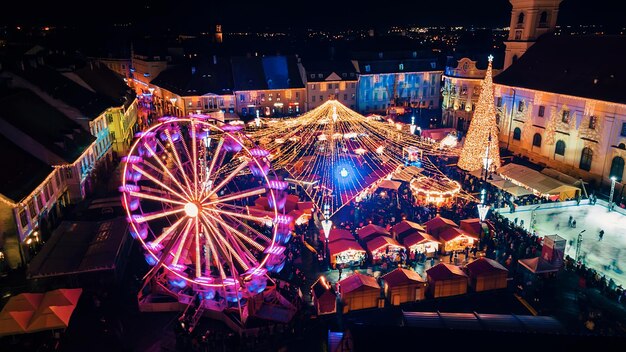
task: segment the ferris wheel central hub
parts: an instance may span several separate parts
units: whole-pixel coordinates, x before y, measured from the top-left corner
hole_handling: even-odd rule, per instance
[[[187,216],[191,217],[195,217],[197,216],[199,212],[199,208],[198,205],[192,202],[190,202],[186,204],[185,203],[184,210]]]

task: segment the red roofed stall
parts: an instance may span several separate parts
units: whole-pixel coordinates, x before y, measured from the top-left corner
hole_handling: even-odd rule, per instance
[[[360,239],[366,242],[378,236],[390,236],[390,233],[384,228],[380,226],[373,224],[369,224],[362,227],[357,230],[357,234]]]
[[[429,292],[434,298],[452,296],[464,294],[467,292],[468,281],[468,277],[460,267],[445,263],[440,263],[427,270],[426,269]]]
[[[400,254],[404,247],[398,243],[395,239],[385,236],[380,236],[370,240],[366,244],[368,251],[371,253],[373,262],[380,261],[385,254],[391,257],[392,261],[400,261]]]
[[[425,253],[427,257],[432,257],[438,251],[440,242],[434,237],[424,232],[417,232],[412,234],[411,234],[404,238],[403,244],[407,249],[410,253],[418,252],[419,253]]]
[[[467,271],[470,278],[470,285],[476,292],[506,288],[508,284],[507,280],[508,270],[498,262],[492,259],[484,257],[479,258],[466,265]]]
[[[336,312],[336,301],[337,295],[332,285],[326,280],[324,276],[320,276],[320,277],[311,287],[311,293],[313,300],[314,305],[316,309],[318,315],[331,314]]]
[[[330,262],[334,269],[337,264],[354,265],[361,265],[365,257],[366,251],[361,247],[359,243],[353,240],[347,240],[343,239],[328,243],[328,249],[330,258]]]
[[[402,268],[398,268],[382,276],[384,283],[384,289],[385,295],[390,301],[392,305],[398,305],[407,302],[412,302],[424,299],[427,285],[426,281],[416,272],[412,270]]]
[[[442,248],[444,252],[448,252],[452,251],[463,250],[467,247],[471,247],[474,246],[478,239],[478,236],[456,227],[448,227],[439,232],[439,239],[442,244]]]
[[[424,232],[426,231],[420,224],[410,221],[404,220],[392,226],[392,232],[394,236],[398,241],[402,241],[406,237],[411,234],[419,232]]]
[[[453,227],[458,227],[458,225],[453,221],[449,219],[442,217],[438,215],[436,217],[424,223],[423,225],[426,229],[426,232],[434,236],[438,236],[440,232],[448,228]]]
[[[355,272],[354,274],[340,281],[339,282],[339,289],[341,297],[344,303],[344,312],[361,309],[374,308],[379,306],[380,294],[380,287],[377,281],[374,277]]]

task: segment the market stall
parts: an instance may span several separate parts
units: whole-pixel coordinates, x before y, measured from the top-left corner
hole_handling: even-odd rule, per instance
[[[311,287],[311,294],[313,301],[313,303],[316,309],[317,315],[331,314],[336,312],[336,301],[337,295],[332,285],[326,280],[324,276],[320,276],[320,277]]]
[[[440,242],[434,237],[424,232],[416,232],[405,237],[402,242],[409,252],[410,253],[424,253],[427,257],[431,257],[435,255],[439,248]]]
[[[476,292],[505,288],[507,287],[507,282],[508,270],[498,262],[492,259],[484,257],[479,258],[466,265],[468,273],[470,286]]]
[[[471,234],[478,236],[479,239],[482,234],[488,234],[494,232],[495,228],[493,224],[488,220],[481,222],[479,218],[473,218],[469,219],[465,219],[460,221],[460,229],[461,229]]]
[[[344,240],[355,241],[355,238],[350,231],[345,229],[334,228],[330,230],[329,235],[329,242],[333,242],[341,240]]]
[[[340,281],[339,282],[339,290],[341,298],[344,303],[344,312],[355,310],[379,307],[380,287],[377,281],[374,277],[355,272],[354,274]]]
[[[452,296],[464,294],[467,293],[468,277],[460,267],[445,263],[440,263],[427,270],[428,291],[433,298]]]
[[[390,233],[384,228],[380,226],[373,224],[369,224],[358,229],[357,230],[357,234],[360,239],[366,242],[378,236],[390,236]]]
[[[390,237],[384,236],[380,236],[370,240],[366,244],[368,250],[371,254],[373,262],[375,263],[381,260],[384,256],[388,256],[393,262],[397,262],[401,261],[401,253],[405,250],[404,246],[400,245],[396,240]]]
[[[509,163],[497,169],[497,173],[517,186],[525,188],[534,194],[539,197],[562,201],[575,198],[580,195],[581,191],[580,187],[565,183],[544,173],[535,170],[519,164]]]
[[[428,221],[423,224],[426,230],[426,232],[434,236],[438,236],[440,232],[450,227],[458,227],[458,225],[453,221],[449,219],[442,217],[438,215],[436,217]]]
[[[392,305],[398,305],[407,302],[412,302],[424,299],[427,285],[426,281],[416,272],[412,270],[402,268],[398,268],[382,276],[384,283],[384,291],[386,298],[390,301]]]
[[[439,239],[442,244],[442,248],[444,252],[457,251],[463,250],[467,247],[471,247],[475,245],[478,240],[478,236],[456,227],[448,227],[439,233]]]
[[[357,241],[344,239],[328,243],[328,249],[330,258],[330,262],[333,268],[340,264],[348,266],[354,266],[361,265],[365,258],[366,251],[361,247]]]
[[[406,220],[404,220],[392,226],[392,234],[398,241],[402,241],[405,237],[411,234],[418,232],[425,232],[425,230],[420,224]]]

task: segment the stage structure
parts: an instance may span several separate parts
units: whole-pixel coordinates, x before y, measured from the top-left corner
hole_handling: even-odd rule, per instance
[[[130,226],[131,235],[144,247],[146,261],[154,267],[145,277],[146,284],[139,294],[140,304],[148,303],[150,294],[173,297],[177,302],[195,306],[194,318],[206,311],[236,313],[244,323],[254,312],[246,305],[276,288],[269,274],[279,272],[283,266],[285,245],[291,237],[289,226],[291,220],[284,212],[287,183],[277,179],[268,159],[269,152],[256,146],[241,130],[243,126],[221,125],[204,115],[195,115],[186,118],[164,117],[146,131],[137,133],[136,140],[127,156],[123,158],[123,180],[120,190]],[[249,208],[259,196],[266,196],[271,206],[269,211]],[[278,292],[270,292],[273,298]]]
[[[291,182],[299,184],[320,209],[325,209],[326,216],[330,217],[340,209],[382,179],[390,179],[393,173],[401,166],[418,166],[423,169],[422,174],[431,178],[436,183],[448,184],[449,180],[431,161],[428,157],[439,156],[458,156],[460,151],[457,147],[441,148],[439,143],[429,142],[410,132],[410,125],[389,120],[385,121],[363,116],[334,100],[329,100],[317,108],[296,118],[280,120],[263,120],[264,128],[253,130],[250,134],[254,141],[269,152],[273,167],[285,169]],[[471,195],[464,192],[458,195],[473,199]]]

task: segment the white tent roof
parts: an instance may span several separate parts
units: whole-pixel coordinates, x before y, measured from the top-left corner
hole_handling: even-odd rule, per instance
[[[514,180],[514,181],[538,192],[542,194],[558,194],[565,192],[579,190],[579,188],[574,186],[568,185],[558,180],[548,176],[540,172],[518,164],[510,163],[497,169],[497,173],[508,179]]]

